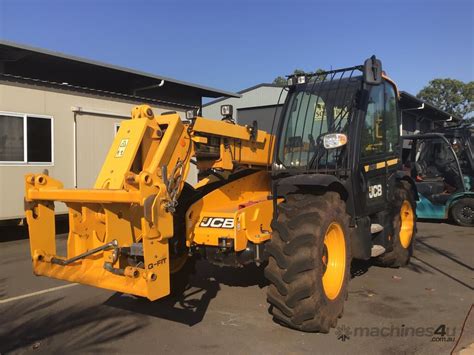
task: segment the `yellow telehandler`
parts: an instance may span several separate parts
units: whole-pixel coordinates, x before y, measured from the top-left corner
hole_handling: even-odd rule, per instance
[[[223,121],[202,118],[191,112],[184,122],[177,113],[171,112],[155,116],[148,105],[138,106],[133,110],[131,120],[123,121],[93,188],[88,190],[64,189],[60,182],[44,174],[30,174],[25,177],[25,210],[29,228],[31,255],[35,274],[86,284],[156,300],[170,294],[187,276],[196,255],[213,263],[237,267],[251,263],[263,264],[270,284],[267,293],[271,315],[281,324],[304,331],[328,332],[342,314],[346,297],[352,258],[373,259],[383,265],[397,267],[407,264],[412,253],[416,220],[415,209],[416,189],[412,179],[399,171],[401,148],[399,128],[398,92],[394,83],[382,73],[381,61],[372,56],[361,66],[288,77],[287,96],[275,135],[259,130],[257,121],[247,127],[233,123],[231,106],[222,106]],[[69,209],[69,231],[66,256],[56,255],[54,201],[65,202]],[[191,164],[196,164],[200,179],[194,187],[186,183]]]

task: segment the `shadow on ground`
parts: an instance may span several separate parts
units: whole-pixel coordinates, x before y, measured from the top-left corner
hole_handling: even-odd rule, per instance
[[[268,281],[264,278],[263,267],[250,266],[239,269],[215,266],[205,261],[199,261],[197,265],[197,272],[190,278],[190,282],[183,294],[176,296],[171,296],[153,302],[146,299],[126,294],[116,293],[106,301],[105,305],[130,312],[163,319],[184,324],[188,326],[194,326],[202,321],[211,302],[221,289],[221,285],[232,287],[244,287],[257,286],[262,288],[268,285]],[[364,275],[372,267],[378,267],[373,260],[353,260],[351,267],[351,277],[355,278]],[[414,271],[432,273],[431,269],[418,265]]]
[[[462,267],[463,267],[470,271],[474,271],[474,268],[460,260],[456,254],[443,248],[430,245],[429,242],[432,239],[437,239],[440,237],[430,236],[421,236],[416,239],[417,249],[426,253],[437,254],[445,258],[446,258]]]
[[[429,240],[441,238],[438,236],[417,236],[415,240],[415,252],[410,263],[405,267],[408,269],[417,273],[422,273],[433,274],[436,272],[440,273],[461,285],[472,290],[473,288],[466,280],[462,280],[447,272],[433,263],[425,260],[425,255],[434,255],[446,259],[471,272],[474,270],[474,268],[461,260],[455,253],[440,247],[431,245]],[[369,260],[353,260],[351,267],[351,274],[352,278],[360,276],[364,274],[372,267],[379,267],[373,258]]]
[[[27,239],[28,237],[28,229],[26,225],[0,225],[0,241],[3,242],[7,242],[16,240],[20,240]]]
[[[6,285],[7,279],[5,278],[0,278],[0,299],[4,298],[6,295]]]
[[[268,284],[263,274],[263,268],[254,266],[253,265],[238,269],[227,267],[221,267],[210,264],[204,260],[197,263],[197,272],[190,279],[189,284],[182,295],[174,296],[170,296],[160,300],[152,302],[146,299],[119,293],[115,294],[105,302],[106,305],[131,312],[164,319],[176,322],[190,326],[194,326],[202,321],[211,301],[221,289],[221,285],[233,287],[242,287],[257,286],[261,288]]]
[[[0,242],[7,242],[11,241],[28,239],[28,225],[23,221],[21,225],[19,221],[9,221],[8,223],[4,222],[3,224],[0,224]],[[56,234],[62,234],[67,233],[69,228],[67,216],[58,216],[56,219]]]
[[[55,298],[50,300],[40,302],[36,299],[29,299],[2,305],[0,307],[1,318],[0,333],[0,353],[7,353],[15,351],[42,350],[49,353],[89,352],[95,353],[104,351],[111,352],[120,350],[113,347],[113,341],[129,334],[136,332],[145,326],[146,320],[136,315],[119,312],[115,309],[101,305],[89,307],[73,306],[65,309],[61,307],[61,298]],[[63,341],[66,336],[67,341]]]
[[[459,227],[460,226],[451,219],[452,218],[443,219],[425,218],[417,218],[417,222],[427,223],[436,224],[447,224],[453,226]]]

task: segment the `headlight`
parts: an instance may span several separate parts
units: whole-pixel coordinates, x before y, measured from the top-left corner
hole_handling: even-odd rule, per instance
[[[341,133],[330,133],[332,134],[328,134],[324,135],[323,140],[324,148],[327,149],[331,149],[338,148],[345,145],[346,144],[348,139],[346,135]]]
[[[297,82],[298,84],[302,84],[306,83],[306,76],[302,75],[304,76],[298,76],[297,78]]]
[[[231,105],[222,105],[221,108],[221,115],[225,117],[232,117],[233,113],[233,106]]]
[[[186,111],[186,119],[189,120],[193,120],[197,117],[198,113],[198,110],[196,109],[192,109],[194,110],[190,110]]]

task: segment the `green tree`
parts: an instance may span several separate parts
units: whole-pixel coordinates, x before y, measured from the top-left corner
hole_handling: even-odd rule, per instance
[[[278,76],[273,80],[273,84],[282,85],[286,85],[287,83],[287,78],[282,76]],[[299,69],[295,69],[292,74],[297,75],[307,73],[303,70]],[[323,73],[325,71],[322,69],[318,69],[314,72],[317,74]],[[309,74],[312,74],[312,72],[309,72]],[[321,81],[321,78],[320,79]]]
[[[287,78],[283,76],[278,76],[273,80],[273,84],[282,85],[286,85],[287,83]],[[299,69],[295,69],[292,73],[296,75],[305,73],[304,70]]]
[[[417,95],[417,97],[432,104],[437,107],[455,116],[463,118],[471,116],[474,109],[473,105],[474,97],[474,82],[472,81],[467,83],[454,79],[447,78],[445,79],[438,78],[430,81],[428,85],[423,88]]]
[[[281,76],[276,77],[273,81],[273,84],[281,85],[285,85],[287,82],[286,78]]]

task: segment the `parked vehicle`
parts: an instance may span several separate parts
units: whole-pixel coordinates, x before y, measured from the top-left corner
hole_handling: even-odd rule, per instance
[[[410,168],[410,173],[415,180],[419,198],[417,202],[417,214],[419,218],[436,219],[446,219],[450,218],[459,225],[466,226],[474,226],[474,160],[473,155],[474,149],[472,128],[465,124],[452,127],[446,127],[435,132],[406,136],[402,138],[411,141],[411,151],[405,166]]]
[[[155,116],[149,106],[139,106],[132,113],[132,119],[122,123],[93,189],[85,190],[64,190],[60,181],[44,174],[26,175],[26,208],[34,273],[133,294],[155,300],[166,296],[182,287],[193,265],[195,255],[216,264],[238,267],[251,263],[266,265],[265,274],[270,283],[267,295],[271,313],[279,323],[304,331],[328,332],[342,315],[344,303],[347,297],[351,260],[376,258],[379,264],[394,267],[406,265],[412,254],[416,228],[415,201],[415,183],[410,177],[400,174],[401,158],[400,114],[397,87],[382,71],[381,62],[373,56],[362,65],[349,68],[288,77],[288,93],[276,137],[258,129],[258,123],[241,127],[233,122],[231,106],[222,106],[223,121],[208,120],[190,112],[186,123],[174,112]],[[68,204],[70,227],[67,256],[56,256],[54,218],[54,200]],[[201,179],[194,187],[185,183],[191,162],[197,165]]]

